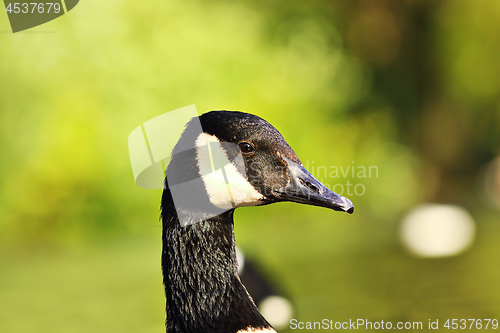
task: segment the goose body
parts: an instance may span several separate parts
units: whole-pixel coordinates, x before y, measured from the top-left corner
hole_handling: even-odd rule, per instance
[[[330,191],[305,170],[298,157],[275,128],[259,117],[246,113],[230,111],[211,111],[190,121],[172,152],[172,158],[169,164],[161,203],[163,231],[162,267],[166,298],[167,333],[211,333],[276,332],[260,313],[238,276],[233,221],[234,208],[245,206],[256,206],[282,201],[291,201],[320,206],[352,213],[353,205],[349,200]]]

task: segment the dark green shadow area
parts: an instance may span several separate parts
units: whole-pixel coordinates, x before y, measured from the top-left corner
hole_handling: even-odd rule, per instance
[[[66,8],[67,12],[68,12],[72,9],[78,4],[79,0],[65,0]]]

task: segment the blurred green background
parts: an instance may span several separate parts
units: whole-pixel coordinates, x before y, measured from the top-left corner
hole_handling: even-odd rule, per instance
[[[163,332],[165,315],[160,266],[159,191],[142,189],[135,185],[128,156],[127,137],[134,128],[159,114],[195,103],[199,112],[217,109],[240,110],[259,115],[278,128],[306,166],[377,166],[378,174],[370,178],[317,176],[327,184],[363,184],[364,195],[342,193],[354,202],[356,212],[351,216],[319,208],[286,203],[236,210],[236,237],[237,243],[294,303],[298,321],[366,319],[373,321],[419,321],[473,318],[500,318],[500,168],[491,163],[500,152],[500,1],[453,0],[233,1],[176,0],[147,2],[83,0],[68,14],[34,29],[12,35],[6,13],[0,20],[0,322],[0,332]],[[476,234],[473,244],[461,254],[444,258],[420,258],[408,252],[400,237],[401,222],[407,212],[424,202],[464,206],[475,219]]]

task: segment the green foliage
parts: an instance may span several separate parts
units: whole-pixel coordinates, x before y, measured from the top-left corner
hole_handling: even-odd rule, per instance
[[[360,158],[353,139],[362,142],[358,121],[345,122],[346,109],[362,92],[359,87],[363,78],[359,63],[347,55],[339,44],[329,44],[329,35],[336,30],[331,26],[325,31],[326,22],[318,23],[311,19],[298,22],[288,34],[286,42],[270,45],[262,35],[267,22],[265,15],[240,4],[189,1],[163,3],[153,7],[129,3],[124,8],[112,2],[96,4],[89,3],[55,21],[29,32],[5,36],[0,73],[10,80],[1,94],[2,141],[5,151],[2,167],[2,224],[4,240],[50,241],[52,237],[69,233],[75,236],[107,230],[126,230],[136,223],[144,223],[142,216],[152,217],[150,200],[158,200],[157,194],[135,188],[127,154],[127,137],[131,130],[146,120],[169,110],[195,103],[201,113],[215,108],[243,110],[260,115],[278,127],[303,159],[323,158],[321,164],[351,164],[352,159]],[[384,141],[377,144],[383,149]]]

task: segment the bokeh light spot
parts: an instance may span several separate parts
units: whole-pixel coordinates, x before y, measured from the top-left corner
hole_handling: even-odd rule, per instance
[[[416,207],[412,210],[403,218],[401,226],[401,237],[405,246],[416,256],[433,258],[453,256],[461,253],[467,249],[473,241],[475,234],[475,223],[471,215],[464,208],[452,205],[436,204],[427,204]]]
[[[259,309],[261,313],[269,322],[272,326],[278,330],[284,329],[288,324],[293,314],[293,309],[291,303],[286,299],[282,297],[278,296],[269,296],[260,302]]]

